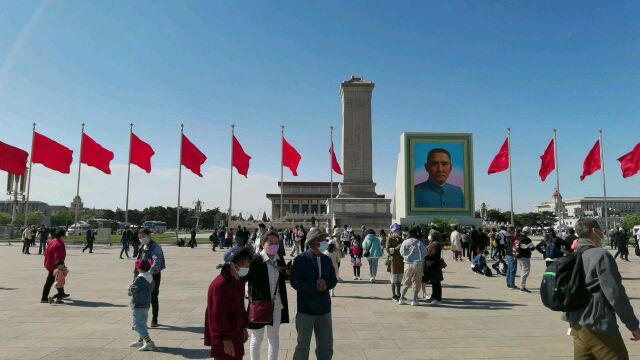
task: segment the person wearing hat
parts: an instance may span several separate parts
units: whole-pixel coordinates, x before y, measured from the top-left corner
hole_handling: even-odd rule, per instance
[[[245,282],[242,278],[249,273],[252,256],[251,250],[245,247],[234,247],[224,254],[224,264],[221,268],[221,273],[212,282],[208,291],[207,307],[205,313],[204,344],[211,347],[210,356],[220,360],[238,360],[244,358],[244,344],[248,339],[248,333],[247,329],[249,322],[244,302],[245,288]]]
[[[392,291],[392,300],[396,301],[400,300],[402,279],[404,272],[404,259],[400,253],[400,249],[402,242],[402,231],[400,225],[394,223],[390,228],[390,234],[386,241],[385,247],[387,250],[388,256],[386,266],[387,264],[387,270],[390,274],[390,280]]]
[[[331,309],[331,299],[329,291],[336,286],[337,280],[331,259],[322,253],[328,248],[327,234],[317,228],[311,228],[307,235],[306,245],[308,250],[297,256],[293,262],[291,285],[297,292],[297,312],[296,317],[297,343],[292,360],[307,360],[309,356],[311,336],[315,331],[316,355],[318,360],[330,360],[333,355],[333,339]]]
[[[531,293],[531,291],[526,288],[526,282],[529,275],[531,266],[530,261],[532,250],[534,249],[534,245],[532,241],[528,236],[530,233],[530,226],[525,226],[522,230],[518,238],[515,243],[516,248],[517,252],[516,256],[517,260],[521,273],[521,282],[520,291],[524,293]]]
[[[539,242],[535,247],[536,250],[542,254],[546,262],[546,266],[549,266],[555,259],[563,256],[561,251],[562,247],[562,239],[556,237],[555,232],[553,228],[550,227],[545,229],[545,236],[544,240]]]

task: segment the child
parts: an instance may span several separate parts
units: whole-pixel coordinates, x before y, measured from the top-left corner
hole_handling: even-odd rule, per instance
[[[506,276],[506,271],[507,267],[506,263],[503,259],[503,258],[502,254],[498,254],[498,261],[492,265],[492,267],[499,275]]]
[[[351,260],[353,268],[354,274],[354,280],[360,280],[360,268],[362,264],[361,258],[362,256],[362,249],[360,241],[360,237],[356,235],[350,250],[351,252]]]
[[[323,253],[326,255],[332,260],[332,262],[334,269],[335,273],[338,274],[339,272],[339,267],[338,262],[340,258],[340,253],[337,248],[337,244],[333,241],[329,243],[327,250]],[[335,288],[334,288],[330,290],[330,293],[331,297],[335,297]]]
[[[488,276],[492,276],[492,272],[487,265],[486,261],[486,257],[487,255],[488,257],[489,253],[488,251],[484,251],[484,252],[479,254],[473,259],[473,263],[471,267],[474,272]]]
[[[53,296],[48,298],[50,304],[54,303],[54,298],[56,304],[61,304],[65,303],[61,300],[64,298],[64,288],[66,277],[68,273],[68,269],[65,265],[63,260],[56,260],[56,269],[52,272],[55,279],[54,287],[55,287],[58,293]]]
[[[153,260],[148,260],[138,259],[135,264],[138,274],[133,284],[129,286],[128,295],[132,297],[130,305],[133,311],[133,329],[140,335],[137,341],[130,343],[130,347],[139,347],[138,351],[147,351],[155,349],[155,345],[149,336],[147,325],[149,308],[151,301],[151,293],[155,285],[152,276],[148,271],[153,264]]]

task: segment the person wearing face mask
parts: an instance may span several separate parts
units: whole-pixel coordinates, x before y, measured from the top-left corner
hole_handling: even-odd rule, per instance
[[[251,360],[260,360],[260,350],[266,329],[269,344],[268,355],[268,360],[277,360],[279,349],[279,332],[280,324],[289,323],[289,312],[285,281],[291,276],[291,271],[287,266],[283,258],[278,254],[280,247],[279,235],[271,230],[262,236],[261,250],[251,263],[248,274],[245,278],[248,284],[249,292],[249,298],[252,303],[269,302],[273,309],[271,319],[249,318],[250,350]]]
[[[224,255],[224,264],[221,268],[221,273],[211,282],[208,292],[207,307],[205,313],[204,340],[205,346],[210,346],[210,356],[219,360],[241,360],[244,356],[244,344],[248,339],[247,327],[249,323],[244,303],[245,287],[245,277],[249,274],[252,257],[252,251],[246,247],[234,247]]]
[[[139,229],[139,239],[142,245],[138,253],[138,259],[147,260],[153,260],[153,264],[149,270],[155,284],[151,294],[152,318],[151,323],[151,327],[158,327],[159,302],[158,299],[161,282],[161,272],[166,268],[164,254],[161,246],[150,238],[151,231],[146,228]],[[134,269],[134,276],[138,276],[136,268]]]
[[[66,256],[66,250],[64,242],[66,235],[66,231],[63,229],[59,229],[56,233],[54,238],[47,247],[44,254],[44,266],[48,273],[44,286],[41,299],[41,303],[49,303],[48,297],[51,288],[55,282],[55,278],[53,274],[54,270],[57,268],[59,262],[64,264]],[[71,295],[62,293],[62,297],[66,298]]]
[[[336,287],[337,280],[331,259],[322,253],[328,248],[327,234],[316,228],[311,228],[308,233],[306,243],[309,249],[294,259],[291,280],[291,285],[297,292],[297,310],[296,319],[297,343],[292,360],[307,360],[309,356],[311,337],[315,332],[316,353],[317,360],[330,360],[333,355],[333,340],[330,290]]]
[[[632,334],[631,340],[636,341],[640,340],[640,323],[635,315],[623,285],[621,276],[614,258],[608,251],[602,248],[602,243],[604,235],[597,221],[592,218],[581,218],[576,222],[575,229],[578,240],[577,253],[582,255],[582,264],[585,284],[590,293],[590,298],[587,306],[579,310],[566,313],[562,318],[570,324],[570,334],[574,340],[574,359],[630,359],[627,350],[617,324],[616,314]]]

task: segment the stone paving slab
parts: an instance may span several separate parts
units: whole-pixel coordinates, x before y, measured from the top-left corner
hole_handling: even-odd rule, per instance
[[[39,304],[39,298],[46,275],[42,256],[20,254],[20,246],[0,245],[0,256],[4,269],[0,282],[0,359],[199,359],[208,357],[208,350],[203,344],[203,326],[207,287],[219,271],[214,268],[221,261],[222,252],[213,252],[203,244],[195,249],[164,246],[168,267],[163,273],[160,295],[160,327],[149,331],[160,349],[152,353],[141,353],[127,346],[137,335],[131,330],[131,317],[126,290],[132,278],[133,260],[118,260],[119,248],[98,246],[93,254],[83,254],[80,247],[69,246],[67,264],[70,270],[66,290],[72,294],[72,300],[63,305]],[[503,277],[488,278],[470,272],[468,261],[459,263],[449,260],[450,252],[444,252],[450,266],[445,270],[444,303],[436,307],[422,302],[420,307],[400,306],[389,299],[388,275],[381,266],[378,282],[352,281],[351,266],[342,266],[340,274],[345,281],[338,285],[333,303],[334,343],[334,359],[358,360],[389,359],[568,359],[573,358],[571,338],[565,335],[567,324],[561,321],[558,313],[551,312],[541,305],[537,292],[544,264],[539,256],[534,256],[529,286],[534,294],[525,294],[507,289]],[[640,305],[640,261],[635,257],[631,263],[619,263],[626,287],[634,306]],[[279,359],[291,359],[296,343],[296,333],[293,325],[286,324],[281,327],[281,347]],[[640,359],[640,345],[628,340],[630,334],[623,328],[623,334],[632,358]],[[295,316],[295,292],[288,287],[291,316]],[[266,359],[267,339],[263,342],[262,357]],[[363,278],[368,279],[366,261],[362,271]]]

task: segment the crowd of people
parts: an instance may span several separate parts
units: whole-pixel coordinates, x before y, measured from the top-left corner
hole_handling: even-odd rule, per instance
[[[312,335],[316,340],[316,358],[331,359],[333,355],[333,330],[331,314],[331,298],[336,296],[336,288],[340,281],[340,266],[346,263],[352,267],[355,281],[363,279],[360,270],[364,258],[368,263],[370,283],[377,282],[379,260],[383,259],[391,287],[391,299],[401,305],[420,305],[419,294],[428,303],[436,306],[443,301],[442,284],[447,265],[443,255],[446,240],[439,228],[433,227],[425,234],[417,227],[406,229],[395,223],[387,231],[362,228],[358,232],[347,225],[327,233],[315,227],[306,230],[301,225],[289,230],[279,231],[261,224],[252,234],[239,226],[235,233],[225,229],[214,232],[211,247],[227,248],[220,273],[210,285],[205,316],[205,344],[211,347],[211,356],[217,359],[243,359],[244,343],[248,341],[251,360],[260,360],[260,350],[266,333],[268,344],[268,360],[279,358],[279,325],[295,321],[297,343],[293,356],[294,360],[308,359]],[[615,261],[618,255],[627,260],[628,234],[621,228],[615,233],[618,250],[616,256],[601,248],[603,235],[597,223],[590,219],[580,219],[575,229],[569,229],[562,238],[551,227],[545,230],[544,239],[535,246],[530,237],[530,227],[520,229],[510,226],[492,229],[453,227],[448,239],[454,262],[468,261],[472,271],[487,276],[505,276],[507,288],[529,293],[526,284],[531,270],[531,258],[534,251],[541,253],[547,266],[576,254],[582,254],[586,283],[598,284],[586,309],[567,313],[564,317],[569,323],[576,353],[605,358],[607,354],[620,359],[625,359],[626,349],[615,324],[617,314],[632,333],[635,340],[640,340],[639,324],[629,303]],[[151,309],[150,327],[158,326],[161,275],[166,266],[162,247],[151,239],[151,232],[144,228],[127,227],[123,233],[121,254],[128,255],[129,245],[133,246],[135,261],[133,282],[128,289],[131,300],[133,328],[139,337],[129,345],[143,351],[156,349],[148,331],[149,313]],[[47,275],[40,302],[61,304],[71,296],[64,291],[69,270],[66,265],[65,229],[57,229],[48,243],[49,229],[28,227],[22,232],[26,242],[46,235],[42,248]],[[296,290],[297,312],[294,319],[290,316],[286,281]],[[87,244],[83,251],[92,249],[94,234],[89,230],[86,235]],[[515,284],[517,269],[520,268],[520,285]],[[292,260],[285,261],[287,247]],[[56,290],[55,296],[48,296],[53,286]],[[431,295],[427,296],[427,286],[431,286]]]

